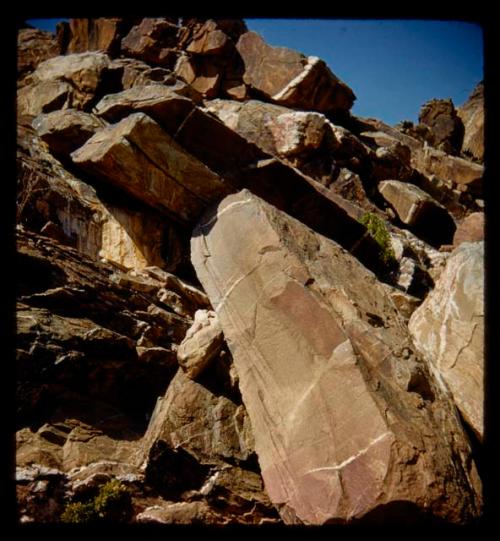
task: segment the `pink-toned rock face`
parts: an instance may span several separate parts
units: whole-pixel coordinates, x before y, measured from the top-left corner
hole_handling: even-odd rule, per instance
[[[476,242],[484,240],[484,212],[475,212],[466,217],[458,227],[455,233],[453,241],[454,247],[464,242]]]
[[[480,482],[470,455],[469,445],[456,416],[451,401],[434,381],[426,363],[415,352],[404,321],[375,277],[335,243],[319,235],[245,190],[223,200],[215,211],[206,214],[194,232],[191,245],[193,266],[217,313],[239,377],[241,393],[251,421],[265,488],[286,523],[323,524],[329,522],[347,522],[365,517],[368,513],[393,502],[406,502],[411,512],[425,512],[452,522],[463,522],[481,512]]]
[[[484,357],[484,242],[462,243],[452,254],[434,289],[411,317],[409,325],[415,344],[428,359],[449,387],[455,402],[465,420],[481,440],[483,436],[483,415],[484,393],[483,383]]]

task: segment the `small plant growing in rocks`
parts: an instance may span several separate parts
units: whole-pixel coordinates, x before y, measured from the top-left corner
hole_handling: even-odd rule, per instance
[[[368,233],[370,234],[380,247],[380,254],[384,263],[389,264],[393,264],[395,261],[395,255],[391,243],[390,236],[383,220],[373,213],[367,212],[359,220],[367,229]]]
[[[131,501],[130,494],[127,488],[117,480],[113,479],[102,486],[96,496],[90,500],[85,502],[72,502],[67,505],[61,516],[61,521],[65,523],[76,523],[80,524],[87,523],[110,522],[126,522],[130,516],[131,506]]]

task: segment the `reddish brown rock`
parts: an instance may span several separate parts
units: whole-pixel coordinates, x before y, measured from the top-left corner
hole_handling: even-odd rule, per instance
[[[188,19],[184,21],[179,33],[178,46],[189,53],[218,55],[227,53],[230,48],[230,41],[236,42],[242,33],[247,31],[246,25],[242,20],[236,19],[210,19],[206,20],[194,19]]]
[[[106,95],[93,109],[97,115],[111,122],[118,122],[132,113],[143,112],[161,125],[169,133],[175,133],[181,124],[195,106],[191,99],[182,95],[185,90],[189,96],[188,86],[179,85],[167,86],[155,84],[144,86],[136,86],[118,93]]]
[[[30,84],[22,88],[18,95],[19,114],[29,114],[35,116],[41,113],[69,107],[81,110],[87,110],[95,99],[97,94],[103,90],[112,91],[112,82],[108,78],[110,71],[110,61],[107,55],[95,52],[83,53],[57,57],[46,60],[40,63],[37,68],[30,76]]]
[[[428,185],[424,188],[429,189],[434,185],[433,197],[437,198],[452,212],[458,216],[462,216],[466,210],[459,204],[457,196],[453,193],[453,189],[479,196],[482,192],[482,177],[485,170],[481,165],[456,156],[451,156],[440,150],[436,149],[409,135],[378,120],[372,119],[363,119],[361,139],[372,141],[378,146],[389,146],[398,142],[411,149],[411,160],[410,165],[419,172],[428,177]]]
[[[442,386],[450,390],[454,400],[463,417],[481,441],[484,434],[483,408],[484,404],[484,242],[462,243],[451,255],[444,270],[431,293],[427,297],[424,302],[412,315],[409,325],[415,344],[422,352],[438,375],[437,380],[446,382]]]
[[[178,451],[182,449],[202,464],[221,464],[228,460],[245,461],[253,451],[253,440],[250,423],[243,406],[237,404],[222,394],[216,394],[201,383],[190,380],[180,368],[171,383],[164,397],[159,398],[141,446],[145,456],[139,456],[139,462],[144,460],[143,468],[151,470],[159,462],[159,457],[155,456],[155,448],[165,446]]]
[[[34,119],[33,126],[42,140],[47,143],[52,153],[59,155],[67,155],[81,146],[98,130],[103,127],[104,123],[94,116],[83,112],[72,109],[66,109],[40,115]]]
[[[463,106],[458,108],[458,115],[461,119],[464,125],[465,132],[462,147],[462,152],[470,154],[474,158],[482,162],[484,158],[484,83],[479,83]]]
[[[48,32],[32,28],[24,28],[19,30],[17,40],[17,73],[18,79],[22,79],[26,75],[36,69],[40,62],[56,56],[60,54],[59,45],[54,35]]]
[[[202,95],[209,99],[214,98],[218,95],[223,75],[223,71],[219,61],[211,59],[208,60],[204,58],[200,59],[192,58],[184,54],[179,57],[175,66],[175,74]]]
[[[475,212],[466,217],[458,226],[453,239],[453,244],[455,247],[464,242],[476,242],[484,240],[484,212]]]
[[[419,122],[429,128],[430,132],[430,138],[429,143],[439,149],[444,151],[449,154],[458,154],[461,150],[464,134],[464,126],[457,112],[451,99],[446,100],[441,99],[439,100],[431,100],[422,106],[419,115]]]
[[[392,505],[405,500],[408,504],[398,510],[399,519],[429,515],[460,523],[480,514],[481,490],[467,439],[450,402],[432,376],[425,362],[415,353],[405,323],[373,275],[333,242],[315,233],[245,190],[224,200],[217,209],[206,215],[193,234],[191,259],[218,315],[238,372],[243,400],[249,414],[266,490],[286,523],[320,524],[375,517],[379,510],[390,522]]]
[[[178,30],[177,26],[170,21],[164,18],[144,18],[140,23],[133,27],[127,35],[121,40],[121,48],[123,53],[127,56],[140,59],[149,64],[159,65],[171,68],[175,63],[177,55],[174,50],[177,42],[177,34]]]
[[[267,153],[273,155],[277,155],[277,151],[274,136],[270,129],[271,123],[278,117],[283,114],[291,112],[291,110],[281,106],[256,100],[250,100],[243,102],[230,100],[214,99],[206,104],[206,110],[216,115],[226,126],[257,146]]]
[[[280,47],[272,47],[266,44],[259,35],[253,32],[247,32],[240,37],[237,44],[237,48],[243,60],[245,69],[243,78],[244,82],[256,89],[274,102],[291,107],[322,112],[336,112],[349,110],[355,98],[354,94],[351,89],[336,77],[329,69],[323,61],[315,57],[307,57],[295,51]]]
[[[91,173],[115,185],[148,204],[164,212],[175,220],[186,224],[196,219],[209,203],[214,201],[231,191],[219,176],[181,147],[151,119],[142,113],[135,113],[116,124],[98,131],[86,144],[71,155],[74,163]]]
[[[70,20],[64,38],[67,44],[63,53],[68,54],[85,52],[86,51],[100,51],[114,56],[118,54],[121,40],[128,32],[134,23],[134,19],[114,18],[82,18]]]
[[[219,27],[216,21],[209,20],[204,23],[196,23],[189,28],[190,32],[189,38],[183,37],[188,42],[184,48],[188,53],[205,55],[208,54],[224,54],[228,48],[230,39]],[[182,40],[179,40],[181,47],[182,45]]]
[[[42,113],[47,113],[61,109],[65,109],[71,106],[73,87],[67,82],[56,80],[40,81],[35,84],[30,84],[19,89],[17,93],[17,114],[19,119],[26,117],[30,120]]]

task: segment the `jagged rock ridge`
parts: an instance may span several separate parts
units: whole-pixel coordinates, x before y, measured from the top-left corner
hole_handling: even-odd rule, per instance
[[[391,127],[377,120],[356,118],[349,112],[356,95],[321,59],[267,44],[241,21],[162,18],[74,19],[58,26],[57,36],[27,28],[18,33],[18,145],[17,472],[19,521],[63,521],[115,478],[127,488],[129,505],[118,515],[128,522],[173,524],[411,522],[473,523],[482,513],[481,483],[475,463],[481,461],[483,348],[482,344],[483,130],[482,86],[458,110],[450,100],[435,100],[423,105],[418,126]]]

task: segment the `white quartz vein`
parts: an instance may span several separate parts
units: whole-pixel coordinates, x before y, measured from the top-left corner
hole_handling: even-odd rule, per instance
[[[314,473],[321,471],[334,471],[339,470],[343,468],[349,464],[354,461],[367,452],[374,445],[378,443],[387,436],[392,434],[392,432],[388,431],[379,436],[373,440],[364,448],[355,454],[338,464],[331,466],[316,468],[307,472],[306,474]]]

